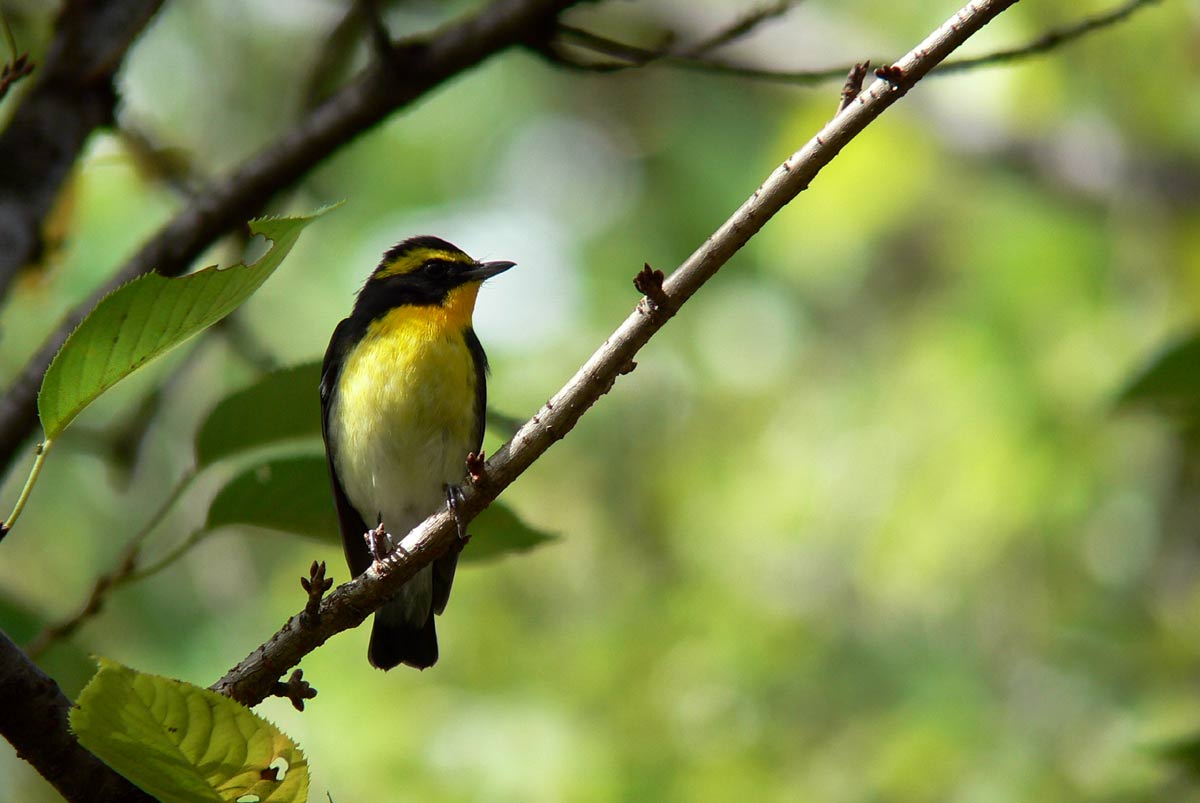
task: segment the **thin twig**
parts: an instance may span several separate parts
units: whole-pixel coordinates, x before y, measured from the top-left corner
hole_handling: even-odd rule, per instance
[[[153,563],[142,568],[136,568],[123,579],[121,584],[139,582],[161,572],[175,563],[214,531],[200,528],[195,530],[177,544],[165,555]]]
[[[597,62],[591,63],[575,60],[561,49],[556,42],[550,42],[543,54],[551,58],[554,62],[563,66],[598,72],[617,71],[644,66],[652,62],[670,57],[668,51],[644,48],[628,44],[579,28],[561,23],[557,28],[557,32],[574,44],[596,53],[618,59],[614,62]]]
[[[138,571],[137,566],[142,546],[147,538],[162,521],[170,510],[192,483],[196,476],[195,470],[190,470],[182,476],[157,509],[137,532],[127,542],[119,555],[115,566],[96,580],[88,597],[75,615],[46,626],[25,645],[25,652],[34,660],[54,643],[73,634],[86,621],[99,613],[108,596],[114,589],[150,575],[153,571]]]
[[[762,23],[785,14],[796,4],[797,0],[776,0],[757,9],[753,9],[727,27],[714,33],[696,44],[679,52],[681,56],[697,58],[731,43],[749,34]]]
[[[296,614],[275,634],[213,685],[213,689],[253,706],[269,695],[282,674],[336,633],[357,625],[394,595],[417,570],[448,551],[456,541],[459,523],[466,523],[490,503],[555,442],[563,437],[631,364],[635,355],[666,322],[667,316],[647,313],[640,304],[556,395],[486,464],[487,483],[466,486],[453,514],[444,508],[406,535],[393,550],[352,581],[337,588],[322,601],[318,627],[305,628]],[[714,234],[663,283],[662,289],[674,309],[683,304],[772,217],[809,184],[839,151],[946,56],[1017,0],[974,0],[894,65],[906,78],[902,87],[878,79],[795,154],[788,158]]]
[[[557,63],[577,69],[599,72],[612,72],[658,64],[682,70],[753,80],[807,86],[816,85],[845,76],[853,65],[844,65],[806,70],[781,70],[743,65],[709,57],[705,54],[675,53],[665,49],[644,48],[628,44],[581,29],[564,25],[559,27],[560,35],[571,44],[614,60],[595,62],[582,61],[555,45],[543,52]],[[977,56],[948,61],[938,67],[935,74],[942,75],[1001,64],[1046,53],[1086,35],[1112,26],[1126,19],[1139,10],[1162,0],[1129,0],[1110,10],[1046,32],[1026,44]]]
[[[1091,17],[1084,18],[1072,24],[1050,30],[1024,45],[992,52],[988,54],[949,61],[938,69],[939,74],[959,72],[972,69],[1008,63],[1017,60],[1046,53],[1089,34],[1112,26],[1126,19],[1142,8],[1161,2],[1161,0],[1128,0],[1128,2]]]
[[[3,30],[5,41],[7,47],[11,58],[15,58],[20,52],[14,35],[7,17],[1,9],[0,12],[0,26]]]
[[[35,65],[30,61],[28,53],[20,51],[6,15],[0,9],[0,25],[2,29],[9,53],[9,58],[0,68],[0,101],[4,98],[13,84],[32,73]]]
[[[0,100],[4,99],[11,87],[20,80],[32,74],[35,66],[26,53],[17,55],[10,61],[0,66]]]

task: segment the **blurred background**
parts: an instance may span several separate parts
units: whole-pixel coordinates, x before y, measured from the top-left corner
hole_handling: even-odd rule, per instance
[[[548,546],[462,570],[439,630],[443,658],[433,670],[380,673],[366,664],[366,628],[340,635],[301,664],[320,694],[301,714],[277,698],[256,709],[298,740],[313,767],[312,800],[679,801],[1200,800],[1200,484],[1194,417],[1163,409],[1162,386],[1200,408],[1200,358],[1153,369],[1156,354],[1195,332],[1200,291],[1200,14],[1191,2],[1163,2],[1041,57],[925,81],[850,146],[649,344],[631,373],[503,497],[527,523],[561,536]],[[271,213],[347,201],[311,226],[280,270],[236,316],[105,395],[62,439],[0,561],[0,626],[19,642],[80,607],[94,582],[190,468],[197,424],[219,400],[269,369],[317,359],[382,251],[413,233],[439,234],[481,259],[514,259],[520,266],[482,290],[475,325],[492,361],[491,404],[523,420],[559,388],[637,302],[631,279],[644,262],[670,271],[835,112],[840,79],[811,88],[654,66],[606,74],[566,70],[528,53],[508,52],[467,73],[340,151]],[[134,47],[120,76],[119,128],[94,136],[54,215],[55,249],[23,275],[0,309],[0,377],[6,384],[54,325],[203,185],[274,139],[368,56],[360,31],[342,36],[348,4],[331,0],[168,2]],[[165,571],[112,594],[102,612],[39,659],[73,698],[92,672],[89,653],[208,686],[304,605],[297,578],[318,558],[348,580],[338,546],[265,530],[223,528]],[[788,70],[897,58],[958,8],[958,3],[811,0],[716,53],[738,63]],[[566,15],[571,24],[643,46],[700,41],[754,7],[751,3],[657,0],[586,5]],[[1018,4],[967,45],[970,55],[1025,42],[1115,4]],[[163,555],[195,529],[232,466],[203,472],[146,544],[149,558]],[[417,34],[476,6],[465,2],[392,2],[384,14],[396,36]],[[0,744],[0,799],[37,802],[59,798],[6,744]],[[0,4],[34,61],[50,36],[55,4],[9,0]],[[31,461],[33,444],[0,485],[0,503],[11,506]],[[228,239],[201,264],[238,262],[245,243]]]

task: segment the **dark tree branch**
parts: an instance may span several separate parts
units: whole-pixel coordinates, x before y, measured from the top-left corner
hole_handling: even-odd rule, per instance
[[[600,72],[612,72],[658,64],[682,70],[794,85],[815,85],[843,77],[854,65],[842,65],[826,68],[790,71],[755,67],[708,57],[708,47],[698,53],[688,51],[677,53],[667,48],[646,48],[628,44],[581,29],[564,25],[558,29],[564,42],[610,59],[605,61],[590,61],[581,59],[557,42],[553,42],[542,53],[556,63],[580,70]],[[1043,54],[1098,30],[1110,27],[1126,19],[1138,10],[1162,0],[1128,0],[1108,11],[1047,32],[1027,44],[978,56],[948,61],[937,68],[937,74],[941,75],[1005,63]]]
[[[397,547],[352,581],[339,587],[321,601],[317,626],[304,627],[313,617],[296,614],[274,635],[211,687],[247,705],[255,705],[272,693],[285,672],[334,635],[357,625],[389,599],[417,570],[456,545],[459,522],[469,522],[553,444],[567,434],[590,407],[612,387],[618,376],[632,368],[634,356],[681,306],[775,214],[803,190],[842,148],[963,42],[1017,0],[974,0],[888,70],[891,81],[877,79],[800,150],[787,159],[759,189],[694,253],[659,286],[659,275],[648,266],[639,274],[638,285],[659,299],[645,298],[564,387],[488,461],[479,481],[466,486],[453,514],[443,509],[405,536]]]
[[[19,757],[29,762],[65,799],[74,803],[155,803],[152,799],[81,746],[68,729],[68,714],[71,704],[53,680],[39,669],[4,633],[0,633],[0,734],[14,746]]]
[[[66,337],[101,297],[136,276],[155,270],[166,276],[180,275],[216,237],[241,225],[280,191],[296,183],[332,153],[388,116],[437,86],[504,49],[521,44],[537,45],[552,33],[558,14],[580,0],[501,0],[443,29],[429,38],[398,43],[389,61],[374,63],[278,139],[241,164],[230,176],[200,195],[155,234],[108,282],[66,316],[12,383],[0,404],[0,466],[8,465],[36,425],[36,393],[45,370]]]
[[[70,0],[63,4],[56,23],[55,35],[43,65],[39,68],[38,81],[23,99],[0,138],[0,299],[6,294],[18,269],[38,259],[42,251],[42,226],[86,140],[95,128],[111,122],[116,98],[112,80],[128,48],[160,6],[163,0]]]

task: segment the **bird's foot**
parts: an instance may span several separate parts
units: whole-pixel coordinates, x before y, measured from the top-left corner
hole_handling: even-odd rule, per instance
[[[370,553],[376,561],[381,561],[385,559],[390,551],[388,534],[384,527],[382,520],[374,529],[367,531],[364,536]]]
[[[465,499],[461,486],[448,484],[445,487],[447,507],[455,519],[460,551],[468,542],[471,538],[466,531],[466,525],[460,514],[460,507]]]

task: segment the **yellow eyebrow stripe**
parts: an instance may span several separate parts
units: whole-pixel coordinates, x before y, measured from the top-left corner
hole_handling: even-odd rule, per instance
[[[424,248],[419,248],[402,254],[391,261],[378,267],[371,278],[380,279],[412,272],[431,259],[436,259],[450,262],[471,263],[471,259],[463,254],[438,249]]]

